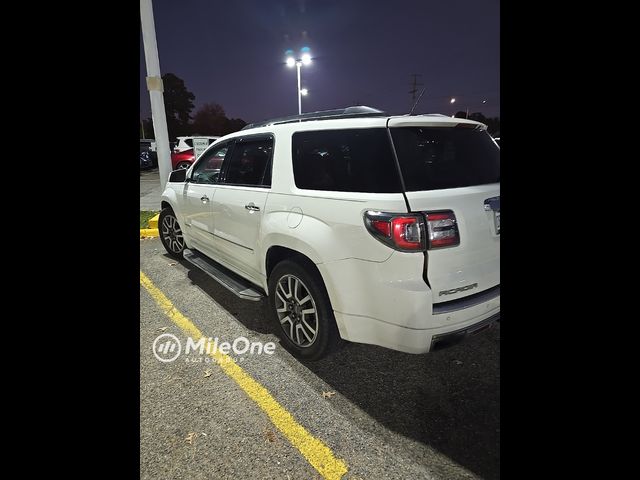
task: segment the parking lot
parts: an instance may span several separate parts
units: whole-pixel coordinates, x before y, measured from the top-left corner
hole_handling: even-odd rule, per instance
[[[500,325],[451,348],[424,355],[410,355],[370,345],[350,344],[331,356],[318,362],[301,362],[290,355],[279,344],[267,319],[267,303],[242,301],[192,265],[169,258],[158,239],[140,240],[141,287],[140,292],[140,478],[232,478],[260,473],[261,478],[287,479],[340,478],[362,479],[385,478],[499,478],[500,446]],[[209,363],[187,362],[184,355],[167,364],[156,360],[151,346],[161,333],[171,333],[183,340],[195,327],[205,337],[218,337],[220,342],[233,340],[242,335],[252,342],[277,342],[274,354],[244,355],[238,361],[239,369],[229,372],[213,361]]]

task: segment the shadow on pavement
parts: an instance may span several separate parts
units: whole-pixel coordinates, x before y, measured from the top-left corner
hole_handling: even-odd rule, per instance
[[[428,445],[474,473],[486,479],[499,479],[500,447],[500,384],[499,361],[499,325],[453,347],[423,355],[406,354],[370,345],[350,344],[335,354],[321,361],[304,363],[314,373],[387,428]]]
[[[315,362],[300,362],[307,368],[385,427],[409,438],[428,445],[474,473],[488,480],[500,478],[500,374],[499,365],[500,343],[500,327],[497,323],[493,328],[469,338],[465,342],[443,350],[424,355],[412,355],[369,345],[347,343],[344,348],[325,359]],[[188,262],[180,260],[189,271],[188,278],[249,329],[261,333],[273,333],[267,318],[267,301],[251,302],[240,299]]]
[[[178,262],[188,270],[187,276],[193,284],[198,286],[202,290],[224,309],[232,315],[241,323],[246,327],[253,331],[265,334],[272,333],[271,327],[266,320],[268,312],[266,299],[259,302],[248,301],[241,299],[214,280],[205,273],[186,260],[180,259]],[[176,260],[165,254],[169,259]]]

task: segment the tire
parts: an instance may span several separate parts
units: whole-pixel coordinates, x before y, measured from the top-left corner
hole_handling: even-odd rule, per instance
[[[170,208],[165,208],[160,213],[158,223],[159,236],[164,247],[171,256],[177,259],[183,258],[183,252],[185,247],[183,234],[174,211]]]
[[[268,283],[269,291],[269,306],[275,329],[282,341],[283,346],[296,357],[308,360],[319,360],[337,349],[342,343],[328,295],[321,277],[313,265],[287,259],[277,264],[271,273]],[[296,294],[291,294],[295,288]],[[301,304],[298,300],[304,300]],[[315,313],[308,311],[313,309]]]
[[[186,161],[181,161],[183,162],[179,162],[176,166],[176,170],[184,169],[188,169],[191,165],[191,163]]]

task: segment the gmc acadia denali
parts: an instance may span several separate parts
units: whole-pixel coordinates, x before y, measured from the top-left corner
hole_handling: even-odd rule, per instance
[[[301,358],[318,359],[331,351],[344,340],[378,345],[408,353],[422,353],[453,343],[492,324],[500,315],[500,149],[480,122],[434,114],[393,116],[367,106],[310,113],[253,124],[215,141],[188,170],[173,171],[163,193],[159,225],[161,241],[170,255],[193,263],[241,298],[257,301],[267,295],[274,325],[285,347]]]

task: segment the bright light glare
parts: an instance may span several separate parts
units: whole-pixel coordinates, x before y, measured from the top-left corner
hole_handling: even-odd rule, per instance
[[[456,99],[455,98],[451,98],[450,102],[451,104],[455,103]]]
[[[305,65],[309,65],[311,62],[311,58],[310,54],[306,53],[302,55],[301,59],[303,64]]]
[[[295,64],[295,59],[293,57],[289,57],[286,59],[286,63],[288,67],[293,67]]]
[[[306,96],[308,94],[308,90],[306,88],[302,88],[300,91],[301,95]]]

